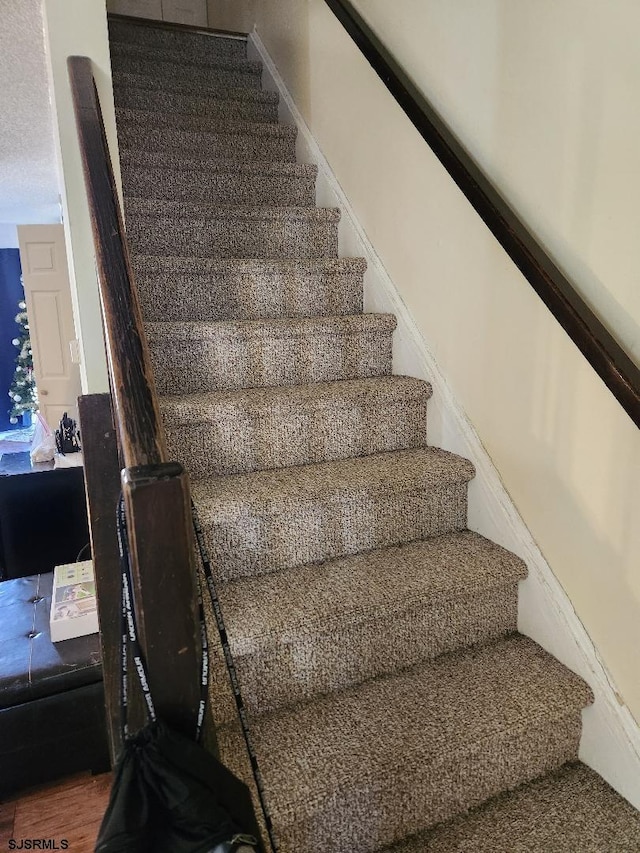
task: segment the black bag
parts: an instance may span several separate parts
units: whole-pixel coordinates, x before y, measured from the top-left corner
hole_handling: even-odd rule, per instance
[[[231,774],[219,761],[193,741],[169,729],[161,723],[150,723],[137,735],[127,741],[117,766],[108,807],[103,820],[95,849],[96,853],[233,853],[254,853],[257,849],[258,828],[255,824],[248,788]]]
[[[207,642],[203,629],[203,690],[198,717],[196,740],[192,740],[172,730],[156,718],[136,629],[134,612],[131,601],[131,581],[123,501],[118,505],[118,535],[122,576],[122,627],[123,645],[127,637],[145,700],[149,721],[136,736],[129,736],[127,725],[127,654],[122,650],[122,718],[124,746],[117,763],[108,806],[103,818],[94,853],[237,853],[264,853],[248,787],[238,779],[215,757],[197,743],[201,732],[206,694]]]

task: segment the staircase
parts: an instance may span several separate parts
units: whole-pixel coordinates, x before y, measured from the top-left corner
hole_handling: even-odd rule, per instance
[[[115,18],[109,23],[127,227],[170,451],[187,468],[217,575],[223,609],[250,719],[279,853],[400,853],[640,850],[640,815],[577,759],[582,709],[593,700],[588,686],[516,629],[518,583],[527,575],[521,560],[466,528],[467,486],[475,471],[469,461],[426,444],[428,382],[392,374],[393,315],[362,313],[364,260],[338,257],[339,211],[314,207],[316,167],[295,162],[295,129],[277,124],[277,96],[261,89],[261,65],[246,59],[246,40],[150,26]],[[215,662],[212,698],[222,758],[237,774],[248,778],[247,759],[220,655]]]

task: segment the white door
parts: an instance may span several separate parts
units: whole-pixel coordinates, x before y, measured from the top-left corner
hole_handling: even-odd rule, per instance
[[[108,11],[113,13],[146,18],[154,20],[162,20],[162,0],[108,0],[107,5]]]
[[[71,358],[78,350],[74,326],[63,225],[30,225],[18,227],[18,238],[36,382],[41,413],[52,429],[56,429],[65,411],[74,419],[78,419],[77,398],[81,393],[79,365]]]
[[[162,14],[163,20],[178,23],[202,27],[206,27],[208,22],[207,13],[206,0],[162,0]]]

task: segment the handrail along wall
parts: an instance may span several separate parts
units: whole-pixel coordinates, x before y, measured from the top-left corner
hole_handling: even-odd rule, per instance
[[[606,328],[451,131],[433,106],[413,82],[348,0],[324,0],[331,10],[426,142],[518,268],[595,370],[637,426],[640,427],[640,370]]]

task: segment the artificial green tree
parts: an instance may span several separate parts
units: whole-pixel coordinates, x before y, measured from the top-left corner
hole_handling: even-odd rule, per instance
[[[23,300],[18,303],[19,311],[14,320],[19,325],[19,334],[11,341],[18,351],[13,379],[8,394],[12,402],[12,407],[8,410],[11,424],[15,424],[25,412],[35,413],[38,409],[38,401],[36,384],[33,369],[33,361],[26,304]]]

